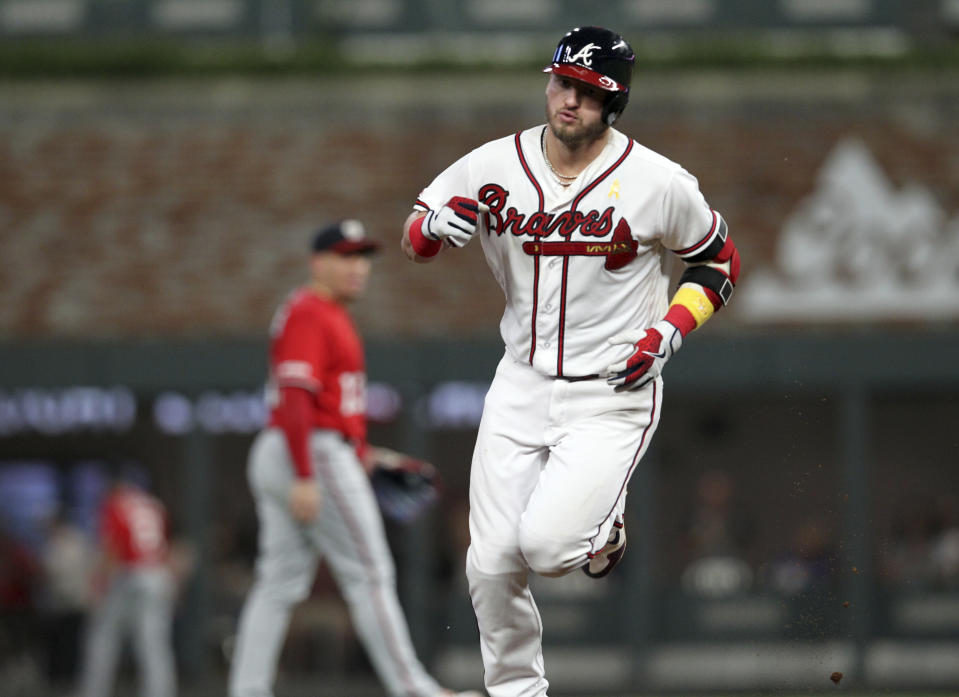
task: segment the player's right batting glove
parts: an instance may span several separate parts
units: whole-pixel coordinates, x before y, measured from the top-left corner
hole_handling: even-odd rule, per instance
[[[626,344],[633,346],[634,350],[625,360],[610,365],[606,371],[607,382],[618,391],[637,389],[643,387],[660,375],[665,363],[681,346],[683,337],[679,329],[666,320],[661,320],[647,330],[637,330],[621,333],[609,339],[608,343],[614,346]]]
[[[435,241],[443,241],[454,247],[463,247],[470,241],[477,228],[478,218],[481,208],[485,210],[486,206],[473,199],[458,196],[454,196],[442,207],[438,211],[430,210],[427,215],[422,227],[423,235]]]

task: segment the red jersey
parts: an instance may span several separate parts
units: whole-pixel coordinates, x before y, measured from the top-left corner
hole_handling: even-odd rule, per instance
[[[291,293],[276,313],[271,324],[270,367],[270,384],[267,391],[271,426],[278,426],[275,405],[278,388],[299,386],[313,394],[310,424],[314,427],[338,431],[358,448],[364,447],[366,436],[366,385],[365,362],[362,342],[347,309],[338,302],[318,295],[308,288],[301,288]]]
[[[166,509],[158,499],[134,487],[122,485],[113,490],[107,498],[101,510],[101,533],[104,544],[121,563],[134,566],[160,564],[165,562],[168,554],[168,533]]]

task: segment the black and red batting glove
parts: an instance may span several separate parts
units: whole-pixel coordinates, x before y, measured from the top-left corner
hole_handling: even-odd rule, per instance
[[[488,210],[486,206],[473,199],[454,195],[443,207],[436,211],[432,210],[428,212],[422,228],[423,236],[436,241],[443,241],[454,247],[463,247],[469,242],[476,231],[480,212]]]
[[[626,359],[609,365],[605,373],[608,383],[618,391],[643,388],[661,374],[664,364],[681,347],[683,337],[679,329],[666,320],[661,320],[647,330],[635,330],[619,334],[609,339],[610,346],[631,345],[634,350]]]

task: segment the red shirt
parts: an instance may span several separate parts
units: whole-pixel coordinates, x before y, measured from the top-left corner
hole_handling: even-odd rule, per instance
[[[310,424],[314,427],[338,431],[358,448],[363,448],[366,438],[366,374],[362,341],[346,308],[338,302],[320,296],[308,288],[301,288],[291,293],[275,315],[271,327],[270,364],[270,394],[275,398],[277,388],[298,387],[308,390],[313,395]],[[270,425],[278,426],[274,400],[271,404]]]
[[[166,509],[158,499],[134,487],[122,485],[115,488],[106,499],[101,511],[101,533],[104,544],[123,565],[152,565],[164,563],[168,553],[168,533]]]

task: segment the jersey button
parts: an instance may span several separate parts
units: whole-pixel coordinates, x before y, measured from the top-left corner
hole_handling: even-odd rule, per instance
[[[551,344],[549,341],[547,341],[543,343],[543,347],[545,348],[549,348]]]
[[[552,304],[550,303],[545,304],[545,310],[551,310],[552,308]]]

